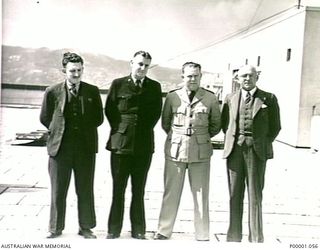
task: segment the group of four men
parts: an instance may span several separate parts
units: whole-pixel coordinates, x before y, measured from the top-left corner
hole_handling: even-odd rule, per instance
[[[245,183],[247,183],[249,202],[249,242],[263,242],[262,219],[262,194],[266,161],[272,157],[272,143],[280,130],[280,117],[276,96],[256,88],[258,74],[253,66],[243,66],[237,74],[241,89],[227,96],[220,112],[219,103],[215,94],[200,87],[201,75],[201,65],[193,62],[187,62],[182,67],[183,87],[169,92],[162,107],[162,96],[160,83],[151,79],[146,76],[152,59],[148,52],[137,51],[130,62],[131,74],[113,81],[109,90],[104,111],[111,128],[106,148],[111,151],[111,172],[113,181],[112,202],[109,215],[107,239],[120,238],[123,220],[125,193],[127,182],[130,176],[132,189],[132,196],[130,208],[131,232],[132,238],[145,239],[146,228],[144,202],[144,191],[154,149],[154,127],[162,115],[162,128],[167,134],[165,149],[164,191],[157,232],[153,239],[162,240],[171,238],[187,170],[194,203],[195,240],[204,241],[209,240],[209,190],[210,160],[212,153],[211,137],[215,136],[222,129],[225,134],[225,143],[224,156],[227,160],[227,168],[230,198],[230,221],[226,241],[242,241],[242,217]],[[79,234],[86,238],[97,238],[91,230],[96,226],[93,187],[94,180],[95,158],[98,148],[97,127],[103,123],[103,108],[98,88],[81,81],[84,61],[78,54],[68,52],[63,55],[62,63],[65,81],[46,89],[41,110],[40,119],[43,125],[48,128],[49,134],[47,145],[49,156],[49,172],[51,184],[51,198],[49,232],[48,238],[55,238],[61,236],[65,223],[66,198],[72,171],[74,175],[78,204]]]

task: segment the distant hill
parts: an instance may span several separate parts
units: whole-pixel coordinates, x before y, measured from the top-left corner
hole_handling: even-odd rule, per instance
[[[63,53],[67,51],[73,51],[70,49],[52,50],[47,48],[27,48],[2,45],[2,82],[10,84],[43,85],[51,85],[59,82],[63,80],[63,75],[61,72],[61,58]],[[85,72],[83,78],[83,80],[96,85],[100,88],[104,89],[108,89],[113,79],[124,76],[129,74],[130,70],[129,61],[118,60],[101,54],[85,53],[81,53],[85,61]],[[149,70],[148,76],[160,82],[162,86],[162,90],[166,92],[175,88],[181,81],[181,73],[180,69],[174,69],[157,66]]]

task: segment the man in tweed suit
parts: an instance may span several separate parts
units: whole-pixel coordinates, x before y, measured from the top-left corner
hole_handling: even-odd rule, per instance
[[[264,242],[262,223],[262,193],[264,185],[264,180],[266,161],[273,157],[272,143],[275,139],[281,129],[280,122],[280,116],[278,103],[275,95],[264,91],[256,87],[256,83],[258,76],[255,67],[247,65],[240,68],[238,72],[238,78],[241,89],[231,94],[227,95],[222,108],[222,128],[225,134],[225,143],[223,157],[227,159],[227,168],[230,198],[230,218],[229,227],[227,235],[227,241],[240,242],[242,239],[242,226],[243,204],[245,185],[247,183],[247,187],[249,202],[249,242]]]
[[[61,235],[65,225],[66,198],[72,172],[74,173],[75,185],[78,201],[79,234],[86,238],[96,238],[91,230],[96,224],[94,201],[93,184],[95,164],[95,155],[98,149],[98,142],[97,127],[103,123],[103,110],[99,91],[97,87],[81,81],[81,77],[83,73],[83,59],[77,54],[68,52],[63,55],[62,64],[66,78],[64,82],[51,86],[46,89],[41,109],[40,122],[49,129],[49,137],[47,142],[47,146],[49,157],[49,172],[51,184],[51,202],[49,230],[50,234],[47,238],[55,238]]]

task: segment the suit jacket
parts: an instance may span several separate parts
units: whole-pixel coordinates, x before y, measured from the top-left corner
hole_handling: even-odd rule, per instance
[[[197,91],[192,101],[190,103],[186,88],[184,87],[167,94],[162,115],[162,127],[168,134],[165,145],[165,157],[173,161],[188,162],[204,162],[209,161],[213,151],[210,138],[218,134],[221,128],[220,125],[220,112],[218,100],[214,93],[201,88]],[[187,135],[187,131],[189,131],[190,135]]]
[[[45,92],[40,115],[40,120],[43,125],[49,129],[49,137],[47,143],[48,154],[51,156],[56,156],[59,150],[65,129],[65,120],[64,111],[68,96],[65,82],[64,82],[48,87]],[[88,143],[87,147],[90,152],[94,153],[98,152],[98,140],[97,127],[103,123],[103,110],[99,90],[96,86],[83,82],[81,82],[78,94],[81,104],[81,119],[83,130],[81,133],[85,139],[84,142]]]
[[[280,120],[280,113],[277,99],[275,95],[264,91],[257,88],[256,92],[254,93],[253,114],[253,126],[252,130],[253,134],[253,147],[259,158],[265,160],[273,158],[273,154],[272,143],[275,139],[281,129]],[[223,158],[227,158],[231,153],[235,143],[236,143],[237,137],[236,133],[238,124],[237,123],[239,112],[239,107],[241,95],[241,90],[239,90],[234,93],[227,95],[222,107],[222,129],[225,134],[225,141]]]
[[[111,126],[110,136],[107,145],[107,149],[118,154],[123,154],[150,153],[154,152],[154,134],[153,129],[160,117],[162,106],[162,99],[161,84],[145,76],[141,90],[137,92],[132,79],[130,75],[125,77],[119,78],[114,80],[111,85],[106,102],[105,109],[105,114]]]

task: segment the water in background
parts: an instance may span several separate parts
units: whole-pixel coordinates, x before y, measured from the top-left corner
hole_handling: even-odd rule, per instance
[[[26,105],[41,105],[44,93],[44,90],[40,90],[20,89],[14,89],[4,88],[2,89],[1,90],[1,103],[4,104]],[[106,98],[106,94],[101,94],[101,97],[104,104]]]

